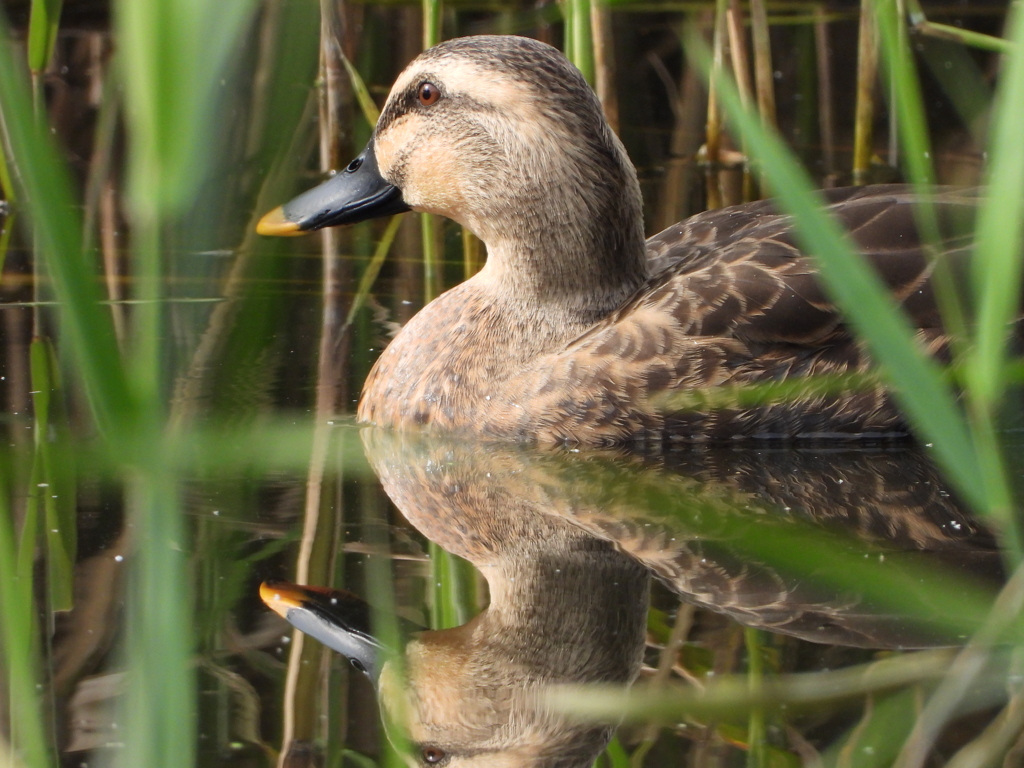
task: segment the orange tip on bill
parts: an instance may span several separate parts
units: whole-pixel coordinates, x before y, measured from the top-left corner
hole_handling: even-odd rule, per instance
[[[268,236],[293,236],[305,234],[305,232],[299,228],[298,224],[286,218],[282,206],[279,206],[263,216],[256,225],[256,232],[261,235]]]
[[[260,586],[260,597],[267,606],[283,617],[289,609],[299,607],[302,600],[302,595],[293,585],[281,583],[263,582]]]

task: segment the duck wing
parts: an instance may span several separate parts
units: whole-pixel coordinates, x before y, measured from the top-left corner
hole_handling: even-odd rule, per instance
[[[614,324],[641,307],[656,305],[670,314],[689,336],[731,337],[745,342],[819,345],[847,335],[840,313],[826,293],[815,264],[798,243],[792,217],[779,212],[772,201],[763,201],[702,213],[669,228],[648,240],[653,279],[609,320]],[[926,255],[916,223],[922,200],[909,185],[879,185],[821,192],[824,208],[838,221],[918,328],[937,329],[942,328],[931,283],[932,262]],[[978,189],[939,189],[932,200],[940,226],[942,251],[957,269],[963,269],[980,194]]]
[[[702,406],[700,402],[668,404],[658,400],[662,393],[690,393],[732,384],[744,385],[807,376],[840,375],[871,370],[872,362],[826,293],[813,260],[799,247],[791,219],[766,201],[700,214],[648,240],[653,276],[618,309],[563,348],[543,357],[509,385],[510,412],[501,428],[514,433],[537,435],[542,442],[619,443],[655,433],[684,441],[731,440],[740,437],[774,438],[888,435],[906,434],[906,423],[883,388],[802,397],[759,406]],[[916,325],[919,342],[931,354],[942,359],[949,348],[931,285],[932,265],[918,236],[914,214],[921,202],[906,185],[825,191],[822,199]],[[942,251],[958,271],[965,267],[979,192],[939,189],[933,197],[943,236]]]

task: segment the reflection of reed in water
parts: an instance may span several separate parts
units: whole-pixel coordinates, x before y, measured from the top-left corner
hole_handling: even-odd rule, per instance
[[[453,629],[417,633],[404,649],[406,682],[387,664],[380,674],[379,694],[390,718],[404,710],[408,730],[422,760],[447,759],[449,765],[588,765],[607,741],[609,730],[577,724],[549,711],[542,694],[551,684],[631,681],[638,671],[644,640],[649,570],[690,601],[758,626],[816,641],[875,648],[954,643],[940,612],[957,601],[945,591],[946,605],[934,605],[928,588],[921,589],[919,612],[938,616],[932,623],[918,624],[859,594],[856,583],[840,585],[788,564],[750,556],[749,539],[760,539],[770,530],[814,535],[849,554],[876,556],[899,578],[905,557],[961,563],[961,569],[996,575],[999,558],[989,535],[974,524],[940,486],[925,458],[915,449],[691,452],[671,456],[659,467],[592,456],[539,453],[513,447],[419,439],[378,430],[364,430],[367,453],[390,497],[411,523],[432,540],[480,568],[490,587],[491,606],[467,624]],[[674,498],[687,516],[667,506],[645,507],[648,501]],[[852,536],[823,538],[826,527],[846,529]]]

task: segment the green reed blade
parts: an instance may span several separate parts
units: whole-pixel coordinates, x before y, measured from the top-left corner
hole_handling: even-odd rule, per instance
[[[733,125],[748,141],[752,154],[762,162],[764,172],[784,209],[793,215],[797,235],[805,250],[815,255],[824,283],[858,333],[863,338],[921,439],[934,445],[936,456],[957,487],[972,504],[983,510],[990,506],[990,498],[965,419],[937,364],[921,351],[907,322],[872,269],[859,257],[836,223],[821,211],[808,176],[789,154],[781,140],[763,128],[757,118],[743,109],[732,82],[721,76],[717,82],[721,100]],[[703,42],[695,35],[689,36],[690,51],[704,51]],[[696,57],[704,70],[709,71],[707,51]]]
[[[929,73],[936,81],[977,144],[981,145],[986,138],[989,113],[992,100],[992,85],[978,63],[963,46],[947,41],[924,39],[917,50],[927,65]]]
[[[33,472],[33,483],[28,495],[42,500],[44,540],[46,544],[47,583],[50,599],[49,608],[53,611],[71,610],[73,601],[73,570],[77,545],[77,526],[75,518],[75,482],[71,473],[72,465],[67,454],[67,426],[63,418],[62,391],[55,351],[48,338],[36,338],[30,345],[30,369],[35,427],[35,466],[39,470]]]
[[[235,42],[247,24],[255,5],[254,0],[120,0],[114,6],[119,56],[130,138],[129,195],[133,215],[151,219],[183,213],[203,177],[199,171],[209,159],[209,142],[222,75],[235,49]]]
[[[0,487],[0,671],[5,673],[11,705],[7,710],[10,714],[16,742],[12,746],[24,760],[24,768],[47,768],[56,764],[48,747],[37,684],[38,655],[37,648],[38,637],[33,616],[31,575],[27,578],[17,573],[13,525],[6,488]]]
[[[421,213],[419,217],[420,221],[424,271],[423,275],[424,289],[424,303],[429,303],[440,293],[441,271],[441,255],[439,246],[440,234],[443,223],[434,214],[426,213]]]
[[[394,672],[396,680],[404,680],[404,656],[395,650],[404,647],[406,638],[402,637],[397,616],[395,612],[396,598],[392,561],[388,556],[372,555],[366,558],[367,601],[371,607],[371,622],[373,633],[387,651],[383,662]],[[406,764],[400,756],[409,754],[409,738],[404,726],[407,717],[404,711],[406,697],[400,696],[395,699],[395,719],[390,722],[383,758],[380,762],[388,768],[400,768]],[[389,518],[379,495],[374,495],[362,507],[362,519],[367,528],[366,542],[377,552],[388,553],[391,545],[386,528],[380,524]],[[351,436],[342,433],[342,438],[349,442],[358,441],[358,434],[353,432]]]
[[[363,755],[350,749],[343,749],[341,754],[345,763],[351,762],[358,768],[377,768],[378,763],[370,757]]]
[[[1013,321],[1020,313],[1022,266],[1024,254],[1024,143],[1021,139],[1021,126],[1024,122],[1024,10],[1017,4],[1011,7],[1007,27],[1010,42],[1015,46],[1015,53],[1007,58],[997,90],[993,113],[989,160],[986,175],[987,200],[978,217],[976,235],[976,251],[973,263],[974,288],[977,305],[977,328],[974,349],[966,373],[970,395],[987,409],[994,409],[1004,393],[1007,349]]]
[[[129,487],[129,506],[139,546],[130,584],[126,624],[129,683],[121,714],[125,744],[117,764],[132,768],[182,768],[193,765],[196,740],[195,704],[196,692],[192,654],[192,619],[190,607],[190,582],[186,575],[182,519],[176,484],[157,458],[153,457],[149,466],[135,477]]]
[[[563,9],[566,17],[565,52],[570,61],[578,68],[588,82],[593,85],[595,81],[593,38],[591,20],[591,0],[564,0]]]
[[[356,316],[363,306],[371,291],[383,264],[389,252],[403,217],[399,214],[391,218],[381,238],[376,247],[373,255],[363,271],[358,288],[339,334],[340,335],[352,324]]]
[[[615,686],[561,686],[550,691],[548,698],[554,708],[591,720],[606,722],[642,722],[657,719],[676,720],[691,713],[707,718],[741,719],[755,706],[775,711],[782,709],[818,711],[824,703],[856,699],[874,692],[890,691],[918,683],[941,679],[954,653],[944,649],[896,655],[872,663],[831,671],[786,674],[767,680],[758,692],[751,691],[744,675],[721,676],[709,681],[703,691],[691,687],[650,690],[641,685],[628,690]],[[1007,660],[1002,653],[985,683],[996,684],[1000,670],[1005,678]]]
[[[476,612],[476,570],[469,562],[448,552],[433,542],[429,542],[429,551],[431,575],[430,625],[431,629],[444,629],[462,625],[471,619]]]
[[[420,213],[420,220],[423,256],[424,302],[428,303],[440,293],[441,279],[441,266],[442,250],[439,246],[440,234],[443,224],[436,216],[428,213]],[[439,43],[441,38],[441,0],[422,0],[423,30],[423,49],[429,48]]]
[[[463,260],[463,278],[468,279],[477,273],[482,267],[484,259],[484,250],[482,241],[467,228],[461,227],[461,233]]]
[[[748,715],[747,736],[748,751],[746,764],[748,768],[764,768],[767,764],[765,710],[755,706]],[[756,629],[745,626],[744,635],[748,664],[748,687],[754,697],[759,696],[765,680],[765,673],[763,661],[763,633]]]
[[[1003,54],[1011,54],[1020,48],[1015,48],[1011,42],[1001,38],[972,31],[940,23],[926,21],[915,27],[915,31],[932,37],[954,41],[971,47]]]
[[[35,456],[29,478],[29,487],[26,497],[25,506],[18,543],[16,566],[16,574],[21,583],[31,583],[33,579],[36,548],[41,534],[39,516],[39,495],[37,487],[40,480],[41,472],[39,459]]]
[[[933,155],[920,83],[910,48],[908,34],[896,0],[873,0],[875,17],[880,31],[882,59],[893,86],[895,102],[889,106],[896,116],[896,128],[902,152],[901,162],[919,198],[914,213],[921,239],[935,263],[935,283],[937,297],[945,325],[954,336],[954,352],[960,352],[968,334],[965,313],[954,277],[949,266],[941,256],[941,234],[935,209],[930,197],[936,178],[932,160]]]
[[[740,505],[750,502],[717,499],[713,495],[682,498],[670,489],[634,484],[630,490],[640,510],[659,510],[660,514],[671,516],[672,528],[682,535],[710,536],[714,532],[728,537],[729,546],[746,558],[770,564],[779,571],[812,580],[824,588],[855,591],[867,604],[903,617],[909,625],[922,621],[958,639],[966,638],[987,620],[994,596],[991,588],[959,574],[932,567],[911,552],[881,552],[847,536],[825,532],[809,524],[768,517],[755,523]]]
[[[82,230],[67,174],[49,132],[36,130],[31,102],[26,84],[28,77],[15,60],[8,30],[0,13],[0,103],[13,157],[16,161],[26,211],[46,260],[46,267],[59,303],[65,340],[73,356],[98,424],[103,431],[119,430],[134,417],[134,407],[120,359],[111,319],[102,307],[95,272],[88,260],[82,258],[80,237]]]
[[[423,48],[426,49],[438,44],[441,40],[441,32],[442,4],[441,0],[422,0],[423,30]]]
[[[363,79],[349,59],[342,54],[341,58],[348,74],[360,108],[365,118],[371,127],[374,127],[379,119],[379,111]]]
[[[11,239],[15,222],[15,214],[9,214],[4,216],[2,226],[0,226],[0,285],[2,285],[2,277],[7,254],[10,248]]]
[[[615,735],[609,743],[604,753],[607,762],[604,764],[612,768],[630,768],[630,760],[629,755],[625,750],[619,738]]]
[[[1015,45],[1009,40],[1005,40],[997,37],[939,23],[929,22],[918,0],[906,0],[907,13],[916,33],[956,42],[963,45],[1004,54],[1012,53]]]
[[[864,713],[860,721],[822,755],[822,763],[830,768],[861,768],[891,766],[904,740],[912,728],[919,709],[919,692],[912,688],[885,695],[869,696],[865,701]]]
[[[918,552],[902,551],[823,528],[764,503],[752,502],[750,497],[717,483],[697,484],[675,481],[659,472],[640,473],[612,462],[598,462],[592,457],[566,456],[548,470],[565,479],[564,487],[572,489],[571,506],[580,509],[599,509],[636,527],[643,521],[646,536],[659,532],[665,540],[702,542],[709,555],[724,561],[762,563],[789,579],[811,584],[827,593],[857,594],[864,611],[881,616],[899,616],[906,627],[921,626],[929,637],[948,637],[950,641],[962,641],[987,623],[995,595],[991,586],[944,567],[937,567]],[[1017,616],[1010,622],[1013,631],[1017,631],[1024,623]],[[1007,637],[1005,627],[992,637]]]
[[[651,403],[657,411],[697,411],[713,409],[748,408],[838,395],[858,391],[865,392],[875,390],[880,384],[877,374],[869,372],[852,372],[843,374],[822,374],[786,380],[770,381],[736,385],[730,384],[691,390],[671,392],[654,397]]]
[[[63,0],[32,0],[28,36],[28,64],[32,73],[41,73],[48,67],[51,59],[58,31]]]
[[[927,192],[923,187],[936,184],[924,106],[918,78],[905,32],[901,27],[899,11],[895,0],[873,0],[872,14],[877,21],[881,38],[881,54],[889,76],[893,79],[895,92],[899,97],[889,107],[897,112],[900,138],[904,151],[903,161],[907,164],[909,175],[919,192]],[[923,209],[932,213],[925,235],[927,242],[938,241],[938,230],[930,206]]]
[[[16,201],[16,188],[12,180],[7,157],[8,153],[8,149],[3,121],[3,110],[0,108],[0,194],[4,200],[9,204],[14,204]]]

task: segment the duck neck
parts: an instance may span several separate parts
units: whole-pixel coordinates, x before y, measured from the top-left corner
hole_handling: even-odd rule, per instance
[[[505,657],[519,659],[543,676],[577,680],[630,680],[637,670],[643,645],[649,581],[647,570],[603,541],[579,539],[579,549],[546,548],[535,544],[529,551],[517,553],[482,571],[488,582],[491,604],[476,622],[481,636],[490,638],[492,651],[503,648]]]
[[[520,175],[505,188],[516,190],[500,209],[489,214],[479,231],[488,248],[487,262],[479,281],[492,285],[502,297],[512,297],[526,309],[567,322],[588,325],[620,306],[649,276],[643,228],[642,202],[636,175],[623,150],[604,146],[604,153],[590,152],[588,157],[600,156],[600,161],[571,164],[539,179]]]

